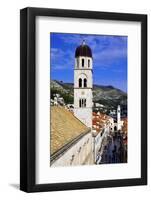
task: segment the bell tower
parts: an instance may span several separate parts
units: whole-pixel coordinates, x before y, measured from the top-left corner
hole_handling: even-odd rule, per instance
[[[87,46],[84,40],[81,45],[76,48],[75,55],[75,59],[74,78],[74,115],[87,126],[91,128],[92,128],[92,90],[93,84],[92,71],[93,65],[92,52],[89,46]]]

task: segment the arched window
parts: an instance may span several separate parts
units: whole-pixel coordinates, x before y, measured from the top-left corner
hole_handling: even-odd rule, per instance
[[[84,58],[82,58],[82,67],[84,67]]]
[[[87,80],[88,79],[84,78],[84,87],[87,87]]]
[[[79,107],[83,106],[81,104],[81,99],[79,99]]]
[[[88,67],[90,67],[90,59],[88,59]]]
[[[82,87],[82,80],[83,79],[79,78],[79,87]]]

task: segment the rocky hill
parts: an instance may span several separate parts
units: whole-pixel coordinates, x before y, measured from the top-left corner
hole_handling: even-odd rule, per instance
[[[116,88],[112,86],[93,85],[93,102],[102,104],[103,105],[108,108],[112,108],[112,109],[116,108],[118,104],[123,105],[127,105],[127,94],[119,89]],[[73,103],[73,94],[74,96],[73,89],[73,83],[65,83],[61,81],[52,80],[50,85],[51,89],[51,98],[53,98],[53,94],[55,93],[59,93],[64,98],[66,103]]]

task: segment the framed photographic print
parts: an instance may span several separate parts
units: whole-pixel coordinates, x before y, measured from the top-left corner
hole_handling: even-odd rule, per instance
[[[27,192],[32,192],[62,190],[128,186],[137,185],[147,185],[147,16],[140,14],[129,14],[70,10],[39,8],[26,8],[21,10],[20,15],[20,134],[20,189]]]

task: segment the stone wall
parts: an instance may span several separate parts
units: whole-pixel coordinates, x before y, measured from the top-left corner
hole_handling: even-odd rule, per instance
[[[93,164],[93,156],[92,141],[92,137],[91,130],[89,133],[85,135],[71,147],[65,151],[65,152],[60,155],[53,161],[52,161],[51,165],[52,167],[61,166],[74,166],[88,164]]]

